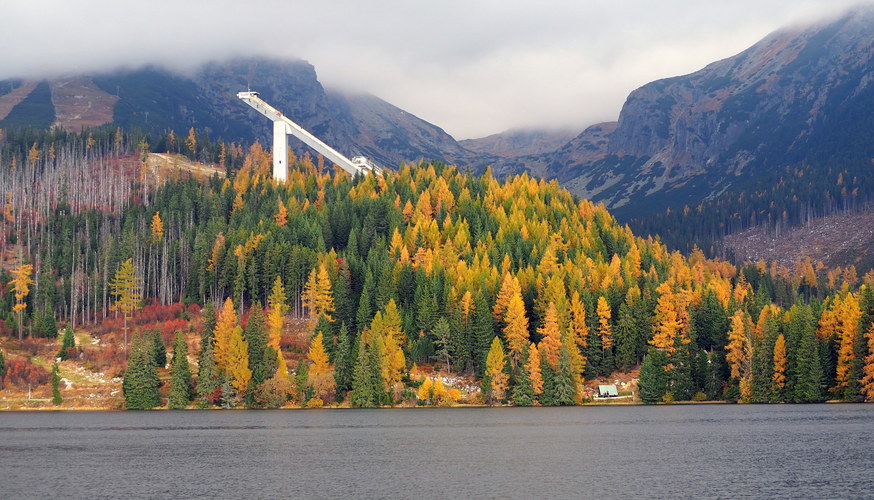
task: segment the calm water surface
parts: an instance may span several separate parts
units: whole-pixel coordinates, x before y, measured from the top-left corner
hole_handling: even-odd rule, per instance
[[[4,498],[187,498],[198,497],[247,498],[770,498],[874,498],[874,405],[697,405],[689,406],[280,411],[94,412],[0,412],[0,495]]]

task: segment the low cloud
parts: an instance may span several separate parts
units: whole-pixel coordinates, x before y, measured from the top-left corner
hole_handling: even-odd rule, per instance
[[[599,121],[616,119],[628,92],[650,81],[695,71],[710,62],[733,55],[788,23],[806,22],[847,9],[856,2],[829,0],[698,2],[690,0],[591,2],[456,1],[412,2],[402,0],[315,2],[264,1],[253,4],[225,1],[152,2],[13,0],[0,17],[0,79],[95,72],[155,63],[178,71],[188,71],[205,61],[251,54],[299,58],[312,62],[325,86],[374,94],[443,128],[457,138],[477,137],[517,127],[583,127]]]

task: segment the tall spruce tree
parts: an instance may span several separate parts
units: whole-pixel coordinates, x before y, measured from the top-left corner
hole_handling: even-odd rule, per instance
[[[525,345],[522,350],[520,358],[520,363],[515,372],[515,379],[512,392],[511,401],[515,406],[532,406],[535,401],[535,396],[534,391],[530,377],[528,373],[527,366],[530,360],[530,349],[529,345]]]
[[[62,344],[58,356],[62,360],[67,360],[69,355],[69,350],[75,348],[75,339],[73,329],[71,325],[67,325],[65,329],[64,334],[62,338]]]
[[[243,336],[248,348],[248,365],[251,375],[246,393],[245,401],[248,406],[256,405],[255,396],[257,388],[274,373],[266,371],[265,356],[267,345],[267,334],[263,312],[260,302],[256,301],[251,307],[247,324],[243,332]]]
[[[349,335],[347,326],[344,322],[340,328],[338,335],[338,344],[335,352],[334,359],[335,370],[334,375],[337,395],[336,396],[337,401],[342,401],[346,392],[351,389],[352,376],[355,365],[355,361],[351,335]]]
[[[575,405],[575,396],[576,390],[574,380],[573,368],[567,346],[563,345],[560,352],[557,368],[552,380],[553,392],[553,403],[560,406]]]
[[[649,404],[661,402],[668,391],[668,375],[664,368],[668,362],[667,357],[663,351],[655,349],[651,349],[649,354],[645,356],[641,367],[638,384],[640,397],[643,402]]]
[[[221,383],[222,383],[220,373],[216,365],[214,355],[212,343],[206,342],[204,351],[202,349],[199,361],[196,390],[201,406],[207,406],[218,403],[220,397]]]
[[[168,407],[172,409],[180,409],[188,407],[191,397],[191,373],[188,360],[188,348],[186,338],[181,332],[177,332],[173,345],[173,356],[171,362],[170,375],[171,375],[169,396],[168,399]]]
[[[379,399],[377,395],[380,390],[381,385],[381,380],[377,381],[374,376],[372,366],[372,355],[370,346],[366,342],[361,342],[359,346],[358,354],[352,378],[352,383],[351,402],[352,406],[366,408],[375,407],[379,405]]]
[[[141,410],[154,408],[160,405],[159,388],[160,382],[155,367],[154,361],[149,344],[141,334],[134,338],[129,351],[128,365],[123,378],[123,391],[127,409]]]
[[[160,331],[156,329],[154,329],[151,335],[150,351],[156,368],[165,368],[167,361],[167,354],[166,347],[163,342]]]
[[[52,401],[55,406],[59,406],[63,401],[59,388],[60,382],[59,369],[57,363],[54,363],[53,365],[51,377],[52,395]]]
[[[801,403],[805,403],[822,401],[824,397],[823,388],[823,376],[819,353],[815,322],[810,306],[794,306],[797,311],[792,322],[791,327],[795,329],[799,338],[791,372],[794,376],[792,400]]]

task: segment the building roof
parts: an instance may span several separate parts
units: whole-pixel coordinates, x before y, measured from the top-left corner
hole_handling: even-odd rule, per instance
[[[607,385],[598,385],[598,391],[600,396],[618,396],[618,391],[616,386],[612,384]]]

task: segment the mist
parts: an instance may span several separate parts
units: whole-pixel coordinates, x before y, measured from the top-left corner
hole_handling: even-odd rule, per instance
[[[615,120],[628,93],[649,81],[694,72],[709,63],[736,54],[778,28],[840,14],[858,2],[834,0],[699,2],[689,0],[593,2],[547,1],[534,4],[517,0],[470,2],[452,0],[428,3],[393,0],[381,2],[300,2],[266,1],[249,4],[228,1],[144,2],[46,0],[9,2],[0,9],[0,78],[48,78],[71,74],[88,74],[155,64],[180,73],[192,72],[204,62],[251,55],[303,59],[313,64],[324,86],[349,92],[368,92],[443,128],[458,139],[484,136],[512,128],[582,128],[601,121]]]

